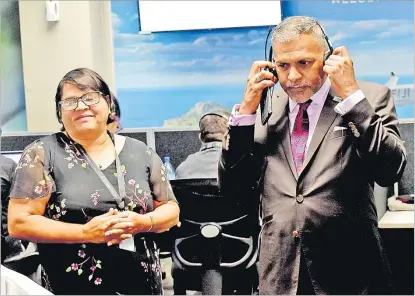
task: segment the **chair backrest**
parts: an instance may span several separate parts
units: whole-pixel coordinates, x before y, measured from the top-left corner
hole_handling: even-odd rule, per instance
[[[182,179],[178,180],[172,180],[171,183],[174,193],[179,203],[181,211],[181,218],[197,222],[220,222],[229,221],[242,216],[248,214],[246,210],[240,206],[232,199],[221,194],[217,180],[218,179]]]
[[[209,257],[207,254],[211,254],[215,249],[214,244],[220,245],[219,266],[228,268],[237,267],[245,268],[251,265],[251,259],[256,256],[258,234],[259,230],[258,219],[257,215],[252,215],[252,211],[242,207],[232,198],[221,194],[218,183],[216,179],[182,179],[171,181],[172,188],[180,206],[180,219],[182,223],[181,227],[177,231],[175,237],[176,239],[173,254],[173,260],[178,261],[187,268],[192,267],[202,266],[206,264],[215,264],[215,259]],[[205,238],[201,231],[208,224],[212,224],[216,225],[220,228],[218,239],[213,240],[208,238]]]

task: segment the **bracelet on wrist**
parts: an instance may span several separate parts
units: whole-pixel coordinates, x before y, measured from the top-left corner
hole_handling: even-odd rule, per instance
[[[154,220],[152,216],[148,214],[147,216],[150,218],[151,222],[151,226],[150,227],[146,232],[149,232],[153,229],[154,225]]]

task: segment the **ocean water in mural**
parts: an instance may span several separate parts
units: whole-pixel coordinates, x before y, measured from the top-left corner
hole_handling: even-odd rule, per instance
[[[1,120],[1,125],[3,132],[26,131],[27,129],[24,91],[22,61],[21,58],[21,47],[18,3],[18,1],[0,1],[0,24],[1,28],[0,45],[0,79],[1,86],[0,90],[1,102],[0,112]]]
[[[139,34],[138,5],[137,1],[118,1],[112,1],[112,21],[114,40],[116,88],[122,111],[122,123],[124,127],[157,127],[194,126],[203,112],[218,108],[230,109],[242,100],[246,79],[253,61],[264,58],[264,45],[268,27],[258,27],[214,30],[203,30]],[[346,45],[354,61],[357,78],[389,85],[393,91],[397,105],[397,110],[399,118],[414,118],[413,77],[414,73],[413,1],[360,1],[360,7],[345,6],[334,1],[286,1],[282,8],[283,17],[298,14],[315,16],[321,21],[334,46]]]

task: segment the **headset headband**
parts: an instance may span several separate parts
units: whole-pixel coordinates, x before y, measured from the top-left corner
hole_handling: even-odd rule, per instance
[[[331,54],[332,54],[334,50],[332,45],[325,31],[318,21],[315,18],[314,20],[315,24],[320,28],[324,38],[329,48]],[[272,50],[272,46],[271,44],[270,49],[268,55],[268,57],[264,57],[269,61],[272,62],[272,57],[273,53]],[[269,29],[266,40],[265,46],[265,50],[266,50],[269,37],[270,36],[272,31],[273,31],[272,26]]]
[[[209,112],[205,114],[200,118],[199,123],[199,128],[201,128],[201,123],[203,118],[209,115],[212,115],[221,117],[227,121],[228,121],[228,118],[223,114],[220,113],[222,112],[217,112],[211,111],[213,112]]]

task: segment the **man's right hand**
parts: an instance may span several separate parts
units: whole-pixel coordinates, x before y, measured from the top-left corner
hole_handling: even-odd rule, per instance
[[[258,108],[263,90],[268,87],[273,87],[279,80],[270,72],[264,69],[266,67],[270,68],[275,69],[275,65],[268,61],[255,61],[252,66],[248,77],[245,91],[243,101],[239,109],[239,114],[242,115],[254,114]]]
[[[114,224],[121,224],[120,230],[124,228],[126,229],[132,226],[134,224],[129,217],[127,212],[120,212],[111,208],[107,213],[97,216],[93,218],[83,226],[83,230],[84,238],[86,243],[106,243],[109,241],[114,240],[119,243],[123,240],[132,237],[127,231],[109,235],[105,235],[106,231]]]

